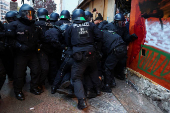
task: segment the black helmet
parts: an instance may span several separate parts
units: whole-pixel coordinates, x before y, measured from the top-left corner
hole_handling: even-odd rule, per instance
[[[17,16],[17,15],[16,11],[10,11],[6,13],[5,18],[7,21],[8,22],[10,23],[11,22],[16,20]]]
[[[39,8],[37,11],[37,14],[38,18],[45,19],[46,19],[46,16],[48,16],[48,12],[47,9],[43,8]]]
[[[23,4],[20,9],[19,11],[19,15],[20,17],[18,18],[24,19],[26,21],[35,21],[35,10],[34,10],[32,6],[31,8],[31,6],[27,4]]]
[[[59,15],[58,13],[53,13],[55,12],[51,13],[50,18],[50,20],[54,21],[58,21]]]
[[[70,19],[70,12],[67,10],[62,10],[62,12],[60,14],[60,18],[63,19]]]
[[[85,12],[81,9],[77,9],[73,12],[72,16],[72,20],[79,20],[86,21],[85,18]]]
[[[91,17],[93,17],[91,12],[87,11],[83,11],[85,12],[85,19],[88,21],[90,21]]]
[[[119,13],[115,15],[114,20],[117,21],[125,21],[125,18],[123,14]]]

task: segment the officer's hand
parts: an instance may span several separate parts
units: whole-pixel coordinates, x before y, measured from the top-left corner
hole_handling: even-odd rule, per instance
[[[21,51],[25,51],[29,49],[29,47],[25,45],[21,45],[20,49]]]
[[[134,40],[138,39],[138,37],[135,33],[131,35],[131,38],[134,42]]]

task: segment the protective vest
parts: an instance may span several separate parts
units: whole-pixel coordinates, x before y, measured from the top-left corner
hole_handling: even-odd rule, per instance
[[[78,24],[74,23],[71,27],[72,28],[71,35],[72,33],[71,38],[71,44],[74,46],[81,46],[92,45],[94,43],[94,39],[93,35],[94,37],[92,30],[90,29],[92,29],[89,22],[83,22],[85,23]]]

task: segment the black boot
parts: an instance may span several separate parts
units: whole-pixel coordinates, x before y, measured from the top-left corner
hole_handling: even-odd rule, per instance
[[[102,89],[103,92],[111,93],[112,91],[112,90],[109,85],[110,84],[107,84],[103,86]]]
[[[87,89],[86,93],[86,97],[90,99],[91,98],[95,98],[97,96],[91,89]]]
[[[15,95],[18,100],[25,100],[24,94],[21,92],[15,92]]]
[[[57,87],[56,86],[52,86],[51,89],[51,94],[55,94],[57,90]]]
[[[102,95],[101,94],[101,89],[100,88],[96,88],[97,97],[98,96]]]
[[[78,99],[78,109],[82,110],[86,108],[87,108],[87,104],[85,99]]]
[[[113,77],[110,85],[111,89],[112,88],[116,87],[116,83],[114,78]]]
[[[60,94],[64,94],[69,97],[73,98],[77,97],[74,95],[74,93],[72,89],[57,89],[57,92]]]
[[[40,95],[41,93],[39,89],[38,88],[34,88],[32,89],[31,87],[30,92],[36,95]]]
[[[120,75],[116,75],[115,77],[120,80],[125,80],[125,74],[118,74]]]
[[[70,81],[66,81],[64,82],[60,85],[59,89],[64,89],[68,87],[71,83]]]
[[[39,87],[38,85],[38,88],[41,94],[42,93],[44,92],[43,86],[41,84]]]

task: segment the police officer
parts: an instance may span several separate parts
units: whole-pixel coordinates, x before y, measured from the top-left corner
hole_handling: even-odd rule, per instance
[[[4,66],[2,62],[2,55],[4,55],[5,49],[5,47],[4,43],[6,42],[4,42],[5,40],[4,26],[3,25],[0,21],[0,91],[5,81],[6,77],[6,72]],[[1,100],[1,96],[0,94],[0,98]]]
[[[96,91],[96,93],[93,88],[94,88],[93,83],[94,82],[90,79],[92,79],[96,81],[100,81],[99,78],[100,77],[95,78],[91,78],[91,73],[87,72],[89,71],[87,69],[86,72],[84,74],[84,87],[86,91],[86,97],[89,98],[93,98],[97,96],[98,94],[99,96],[101,92],[99,87],[98,89],[97,87]],[[92,20],[92,16],[91,12],[87,11],[83,11],[85,12],[85,15],[86,21],[90,22]],[[97,42],[94,44],[97,45]],[[96,46],[95,47],[97,50]]]
[[[6,36],[5,39],[5,44],[6,42],[5,47],[5,53],[3,57],[3,63],[6,70],[7,76],[8,74],[8,78],[11,82],[13,79],[13,74],[14,64],[13,51],[10,45],[9,44],[9,38],[11,38]],[[15,11],[10,11],[6,13],[5,18],[7,22],[8,23],[4,24],[5,33],[6,31],[7,33],[9,28],[10,30],[9,26],[9,22],[10,23],[17,20],[17,12]]]
[[[61,55],[61,43],[60,38],[62,37],[62,33],[61,29],[57,26],[52,26],[54,27],[50,29],[45,32],[45,41],[44,39],[45,45],[44,43],[45,50],[47,53],[49,60],[49,79],[48,77],[50,84],[51,85],[52,85],[58,70],[60,65]]]
[[[126,44],[123,40],[120,35],[116,34],[116,32],[108,30],[109,31],[105,30],[103,32],[103,41],[102,39],[103,45],[103,51],[104,51],[106,52],[102,52],[107,54],[107,57],[104,64],[104,80],[105,86],[103,87],[103,91],[106,92],[112,93],[111,92],[111,87],[114,87],[115,85],[113,81],[115,81],[114,78],[114,77],[111,72],[113,71],[111,70],[114,70],[116,65],[122,60],[127,53],[127,49]]]
[[[57,90],[60,86],[60,85],[66,81],[69,81],[70,79],[70,74],[69,74],[71,71],[71,67],[74,61],[72,57],[72,48],[70,47],[66,47],[65,51],[66,50],[65,52],[64,50],[64,60],[61,65],[58,71],[54,81],[53,84],[53,86],[51,88],[51,94],[55,94]],[[61,34],[63,34],[63,38],[64,38],[66,29],[70,26],[66,25],[68,24],[64,24],[60,26],[60,30],[61,29],[63,33]]]
[[[88,11],[84,11],[85,13],[85,17],[86,21],[91,22],[92,21],[92,17],[93,17],[92,13]]]
[[[54,13],[54,12],[50,14],[50,23],[53,25],[55,25],[58,20],[59,16],[59,14],[58,13]]]
[[[62,10],[62,12],[60,14],[60,20],[58,22],[57,21],[55,25],[60,26],[64,24],[70,25],[72,23],[68,20],[70,20],[70,12],[67,10]]]
[[[125,19],[123,14],[119,13],[115,15],[114,22],[112,22],[108,24],[103,27],[104,30],[110,30],[114,31],[119,35],[121,36],[124,41],[124,43],[125,41],[127,45],[131,42],[138,38],[136,35],[137,34],[134,34],[130,35],[126,27],[125,26]],[[125,78],[124,69],[126,66],[126,62],[127,56],[123,58],[122,61],[123,62],[117,63],[119,64],[115,67],[116,69],[116,74],[115,76],[120,79],[124,80]],[[115,84],[113,80],[113,84],[117,85],[116,84],[116,82]]]
[[[15,95],[18,100],[23,100],[25,99],[22,89],[24,85],[25,74],[26,72],[27,66],[29,67],[31,72],[30,73],[31,77],[30,88],[30,92],[36,95],[40,95],[41,92],[40,91],[38,88],[38,87],[40,72],[38,57],[36,51],[38,38],[39,36],[37,35],[41,35],[40,29],[36,27],[34,23],[35,21],[35,17],[34,13],[35,13],[34,9],[29,5],[27,4],[23,4],[20,9],[19,12],[19,16],[20,16],[18,20],[10,23],[9,25],[12,32],[15,33],[14,37],[11,37],[10,41],[11,39],[14,49],[15,47],[14,56],[14,81],[13,83],[14,87],[14,91]]]
[[[36,26],[41,28],[42,30],[43,35],[42,39],[40,36],[39,39],[39,48],[37,49],[40,49],[36,51],[38,51],[38,55],[41,68],[41,73],[39,81],[39,88],[41,91],[42,93],[43,91],[43,86],[45,83],[46,77],[48,76],[49,70],[49,61],[47,53],[45,50],[46,50],[45,46],[44,46],[45,44],[44,39],[45,41],[44,37],[45,39],[45,33],[49,28],[49,22],[46,22],[46,17],[48,16],[48,12],[47,9],[43,8],[39,8],[37,11],[37,16],[39,20],[40,21],[36,21],[35,24]]]
[[[87,22],[86,22],[85,18],[85,14],[83,10],[79,9],[76,9],[73,13],[72,17],[73,23],[67,30],[66,33],[66,40],[68,46],[73,47],[73,53],[74,63],[71,70],[71,77],[73,81],[74,87],[74,92],[76,96],[78,99],[78,107],[79,109],[83,109],[87,107],[82,80],[84,71],[88,68],[90,68],[91,74],[91,76],[98,76],[95,54],[95,49],[93,46],[94,42],[97,40],[99,41],[102,37],[102,32],[98,29],[97,29],[93,23]],[[97,81],[93,81],[95,84],[96,89],[98,84],[98,83],[95,82]]]

